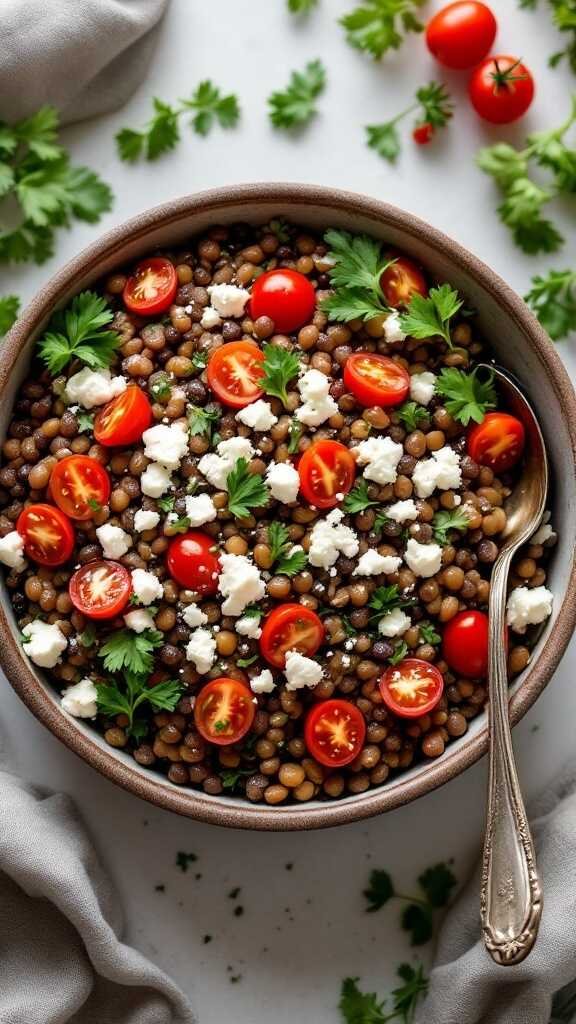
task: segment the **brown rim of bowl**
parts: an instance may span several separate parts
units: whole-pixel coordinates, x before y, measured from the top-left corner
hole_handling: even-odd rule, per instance
[[[101,260],[117,256],[120,264],[125,243],[144,240],[151,230],[177,223],[193,213],[212,213],[217,224],[220,212],[243,203],[296,203],[317,209],[353,211],[400,230],[419,243],[423,241],[458,263],[491,294],[532,344],[565,412],[571,439],[572,457],[576,466],[576,399],[569,377],[553,345],[522,299],[490,268],[455,241],[412,214],[373,199],[347,191],[296,183],[258,183],[211,190],[187,196],[151,209],[114,228],[65,265],[31,302],[4,342],[0,356],[0,397],[5,389],[19,353],[28,338],[67,295],[76,274],[94,271],[96,277]],[[486,719],[476,735],[453,751],[449,746],[445,754],[413,779],[400,777],[379,788],[332,803],[314,807],[266,807],[230,801],[189,790],[182,790],[153,773],[143,774],[78,730],[32,673],[10,627],[4,609],[0,607],[0,663],[12,687],[36,717],[62,742],[114,783],[155,805],[204,822],[230,827],[274,831],[304,830],[346,824],[394,809],[435,789],[477,761],[487,751],[488,735]],[[576,624],[576,578],[573,564],[565,598],[543,649],[510,702],[511,722],[516,724],[540,695],[561,659]]]

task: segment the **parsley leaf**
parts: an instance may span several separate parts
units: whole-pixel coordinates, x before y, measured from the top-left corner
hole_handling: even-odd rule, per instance
[[[78,635],[78,642],[84,647],[89,648],[96,642],[96,632],[95,628],[92,624],[88,624],[82,633]]]
[[[308,561],[306,553],[299,547],[294,545],[290,539],[288,530],[281,522],[274,522],[269,525],[267,532],[269,545],[271,550],[272,566],[276,574],[292,576],[302,571]]]
[[[318,96],[323,92],[326,82],[326,73],[321,61],[317,59],[308,63],[303,71],[296,71],[292,72],[288,86],[285,90],[272,93],[268,100],[270,120],[275,127],[282,129],[291,129],[295,127],[305,125],[317,112],[315,102]]]
[[[168,495],[157,499],[157,504],[159,509],[163,512],[168,513],[174,510],[175,498],[173,495]]]
[[[441,642],[441,636],[436,631],[433,625],[428,622],[418,622],[418,628],[421,640],[424,642],[435,646]]]
[[[450,348],[452,346],[449,328],[450,321],[463,304],[456,291],[446,284],[431,288],[427,297],[414,293],[411,298],[407,311],[401,315],[400,322],[401,330],[415,339],[422,339],[439,336],[443,338]]]
[[[221,417],[221,410],[213,405],[208,405],[204,408],[189,404],[187,412],[189,432],[191,436],[201,435],[205,435],[211,443],[214,427]]]
[[[259,659],[259,654],[254,654],[253,656],[245,658],[236,658],[236,665],[241,668],[249,666]]]
[[[556,68],[565,58],[569,64],[572,71],[576,74],[576,9],[573,0],[547,0],[552,12],[553,22],[560,32],[572,33],[572,37],[568,39],[565,49],[555,53],[548,59],[549,67]],[[537,0],[520,0],[520,7],[527,9],[535,10],[537,6]]]
[[[454,530],[464,531],[468,529],[469,518],[459,507],[452,510],[442,510],[434,514],[432,525],[435,541],[442,546],[449,544],[449,531]]]
[[[368,492],[368,485],[365,479],[361,478],[344,498],[342,505],[342,510],[347,514],[354,514],[362,511],[371,506],[378,504],[378,501],[370,500]]]
[[[342,983],[340,999],[338,1006],[345,1024],[386,1024],[390,1019],[389,1015],[385,1013],[385,1000],[379,1002],[375,993],[362,993],[358,987],[358,978],[347,977]]]
[[[172,389],[172,385],[168,374],[160,372],[155,378],[148,388],[156,401],[161,401],[169,398]]]
[[[74,358],[79,359],[92,369],[108,367],[121,341],[116,331],[106,328],[113,318],[113,314],[102,297],[90,291],[85,291],[76,296],[65,310],[57,312],[52,318],[48,329],[39,342],[39,354],[52,374],[57,374]]]
[[[299,443],[302,432],[302,424],[294,416],[290,422],[289,431],[288,454],[294,454],[298,451]]]
[[[420,405],[413,401],[407,401],[397,410],[397,414],[406,429],[410,432],[417,431],[421,422],[427,420],[428,414],[426,407]]]
[[[17,319],[20,307],[20,299],[14,295],[0,297],[0,338],[7,334]],[[1,164],[0,166],[0,175],[1,173]]]
[[[302,13],[309,13],[317,4],[319,0],[287,0],[289,12],[297,14]]]
[[[493,373],[489,374],[488,378],[484,381],[479,378],[477,368],[470,373],[452,367],[443,369],[436,382],[436,390],[438,394],[446,398],[445,406],[450,415],[466,426],[472,421],[481,424],[488,409],[496,408],[497,404],[496,392],[493,385]]]
[[[114,681],[106,684],[97,684],[97,702],[99,712],[110,717],[119,714],[126,714],[129,719],[127,730],[131,734],[136,726],[136,735],[140,737],[144,734],[141,727],[146,723],[134,723],[134,717],[137,710],[143,703],[149,703],[153,711],[174,710],[184,687],[183,683],[178,680],[162,682],[152,687],[148,687],[146,675],[125,670],[123,684]]]
[[[405,963],[398,966],[397,973],[404,984],[392,990],[394,1012],[401,1015],[400,1019],[408,1024],[412,1020],[418,1001],[427,993],[429,981],[425,975],[421,963],[415,968]]]
[[[142,156],[151,161],[174,149],[180,140],[179,118],[185,113],[194,112],[190,123],[197,135],[206,136],[217,121],[222,128],[229,128],[235,126],[240,116],[240,110],[237,98],[234,94],[221,95],[220,89],[209,80],[203,80],[190,97],[179,101],[174,107],[157,98],[153,98],[153,116],[141,131],[128,128],[121,129],[116,136],[117,145],[120,158],[127,162],[135,162]]]
[[[525,297],[525,301],[529,304],[540,322],[553,341],[558,341],[576,330],[576,272],[568,269],[563,271],[550,270],[546,276],[536,276],[532,278],[532,287]]]
[[[94,413],[90,413],[83,409],[78,409],[75,415],[77,420],[79,433],[92,432],[94,427]]]
[[[389,49],[398,49],[403,41],[402,30],[406,32],[423,32],[423,25],[416,17],[416,12],[425,0],[365,0],[339,21],[346,31],[347,41],[354,47],[368,53],[375,59],[380,59]]]
[[[172,519],[168,519],[166,523],[170,530],[170,535],[187,532],[190,527],[190,520],[187,516],[183,516]]]
[[[450,899],[453,888],[457,885],[457,880],[450,868],[444,863],[438,863],[421,874],[418,879],[418,883],[423,890],[427,900],[432,908],[440,908],[446,906]]]
[[[444,85],[437,82],[430,82],[429,84],[418,89],[415,94],[415,102],[391,120],[380,124],[366,126],[368,146],[376,150],[380,155],[391,163],[395,162],[400,152],[401,146],[397,125],[407,116],[414,111],[418,111],[415,128],[425,124],[430,125],[433,130],[445,126],[453,115],[453,105],[450,97]]]
[[[276,345],[270,343],[263,346],[264,361],[262,365],[263,375],[260,380],[260,385],[266,394],[279,398],[286,407],[288,401],[287,386],[296,376],[300,369],[300,362],[298,357],[295,353]]]
[[[394,888],[391,877],[387,871],[376,869],[371,871],[369,878],[369,886],[362,892],[369,904],[366,908],[367,912],[373,913],[382,908],[395,894]]]
[[[228,502],[228,509],[235,518],[244,518],[250,516],[252,508],[259,508],[267,504],[269,497],[269,492],[260,474],[253,474],[249,472],[247,459],[239,458],[235,466],[227,476]]]
[[[381,243],[369,236],[363,234],[355,235],[345,231],[331,229],[325,233],[325,240],[329,247],[328,257],[333,263],[329,274],[334,293],[326,298],[321,305],[322,310],[332,319],[346,322],[355,319],[369,319],[390,311],[384,300],[380,284],[381,275],[391,263],[383,254]]]
[[[387,122],[365,126],[367,146],[373,149],[382,157],[390,163],[395,163],[401,151],[401,146],[399,134],[396,125],[398,119],[394,119]]]
[[[303,571],[308,562],[308,558],[306,552],[295,545],[287,554],[283,555],[276,565],[275,570],[276,574],[285,575],[291,577]]]
[[[220,773],[220,778],[224,789],[230,790],[233,792],[237,791],[240,782],[243,777],[253,774],[253,768],[241,769],[243,768],[236,768],[232,769],[223,769]]]
[[[401,662],[405,658],[408,653],[408,647],[405,641],[403,640],[396,644],[393,654],[387,659],[390,665],[395,665]]]
[[[378,587],[373,593],[368,603],[369,607],[373,609],[377,614],[372,618],[380,618],[392,611],[396,609],[408,607],[414,604],[416,599],[414,597],[408,598],[402,598],[397,584]]]
[[[162,645],[164,641],[164,636],[162,632],[156,630],[148,629],[139,634],[129,629],[118,630],[110,636],[100,648],[98,653],[103,659],[104,668],[111,673],[125,671],[139,675],[148,675],[152,671],[154,659],[153,651]]]

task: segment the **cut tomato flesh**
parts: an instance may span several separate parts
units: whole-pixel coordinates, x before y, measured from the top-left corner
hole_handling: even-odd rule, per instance
[[[414,707],[426,704],[432,695],[435,685],[435,680],[428,678],[424,678],[414,673],[407,677],[399,675],[397,679],[392,679],[389,684],[390,691],[397,703],[407,707]]]

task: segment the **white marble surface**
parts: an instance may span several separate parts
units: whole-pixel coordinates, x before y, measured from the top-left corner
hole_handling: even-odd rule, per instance
[[[567,70],[548,71],[545,57],[559,47],[545,10],[537,15],[517,9],[516,0],[498,0],[498,51],[521,53],[537,74],[538,96],[522,127],[506,131],[484,127],[464,102],[465,77],[446,74],[445,79],[461,99],[453,125],[432,148],[416,151],[407,134],[402,161],[392,169],[364,146],[362,124],[384,120],[407,104],[414,89],[436,73],[420,39],[415,38],[378,66],[348,47],[334,19],[352,6],[351,0],[321,0],[320,9],[305,23],[289,19],[282,0],[220,0],[219,5],[173,0],[154,64],[146,82],[124,110],[65,132],[75,158],[94,167],[113,185],[117,204],[102,223],[103,230],[160,201],[209,186],[252,180],[297,180],[341,186],[382,198],[415,212],[471,248],[523,293],[531,275],[546,266],[568,266],[576,250],[567,210],[557,209],[571,242],[559,256],[543,260],[519,254],[495,216],[496,198],[491,183],[473,165],[477,147],[499,137],[520,140],[526,131],[559,123],[566,113],[573,83]],[[384,993],[399,961],[411,954],[397,926],[397,910],[391,905],[376,915],[365,915],[361,893],[371,866],[387,867],[405,890],[410,888],[420,870],[439,859],[454,857],[457,874],[464,879],[476,855],[481,834],[486,765],[479,765],[443,789],[393,814],[333,832],[286,835],[229,833],[163,813],[125,794],[74,757],[37,723],[2,681],[2,722],[23,772],[40,783],[68,791],[78,803],[117,886],[126,913],[127,937],[172,974],[197,1005],[202,1024],[265,1024],[273,1013],[276,1024],[291,1024],[296,1020],[338,1024],[337,1000],[341,977],[351,973]],[[186,94],[205,76],[240,95],[244,112],[240,129],[201,140],[185,129],[180,147],[156,165],[125,166],[117,160],[112,138],[120,126],[145,122],[152,94],[169,100]],[[576,650],[574,643],[548,689],[514,734],[525,793],[534,794],[573,752]],[[318,118],[297,141],[272,132],[267,123],[265,98],[273,88],[283,87],[291,69],[321,55],[331,78]],[[100,228],[79,225],[61,237],[57,255],[45,268],[1,271],[0,290],[30,297],[63,262],[96,236]],[[186,875],[175,869],[176,850],[195,851],[199,860]],[[240,885],[244,916],[235,917],[228,891]],[[576,370],[573,341],[559,347],[570,370]],[[231,985],[229,974],[243,976]]]

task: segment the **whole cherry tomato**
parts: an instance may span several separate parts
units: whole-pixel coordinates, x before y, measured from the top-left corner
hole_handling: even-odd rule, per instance
[[[469,83],[469,93],[472,104],[479,115],[484,119],[495,124],[508,124],[522,117],[531,105],[535,90],[534,82],[531,72],[520,60],[510,56],[497,56],[486,59],[475,70]]]
[[[425,145],[431,142],[434,135],[434,126],[429,122],[423,122],[423,123],[416,125],[413,131],[413,138],[416,143],[420,145]]]
[[[114,618],[122,612],[128,603],[132,590],[131,576],[128,570],[117,562],[106,560],[88,562],[74,573],[69,582],[69,594],[73,604],[83,615],[93,619],[103,619]]]
[[[170,575],[182,586],[203,596],[217,593],[218,587],[218,577],[221,570],[216,551],[214,549],[214,539],[199,531],[190,531],[171,540],[167,555],[167,565]]]
[[[467,435],[467,452],[473,460],[481,465],[487,466],[497,473],[503,472],[509,469],[518,462],[522,455],[525,443],[525,430],[521,421],[508,413],[493,412],[487,414],[482,422],[472,427]]]
[[[159,257],[153,257],[139,263],[133,275],[128,278],[123,293],[123,301],[129,311],[139,316],[155,316],[168,309],[174,300],[178,285],[178,280],[174,266],[169,260]]]
[[[354,458],[350,450],[340,442],[324,439],[312,443],[302,456],[298,464],[301,492],[307,501],[319,508],[331,508],[338,504],[342,496],[349,492],[354,482],[356,466]]]
[[[497,30],[497,22],[491,10],[484,4],[475,0],[459,0],[441,9],[429,21],[426,31],[426,42],[431,53],[444,66],[453,69],[460,70],[473,67],[486,56],[492,46]]]
[[[237,679],[222,677],[211,681],[204,686],[197,695],[194,708],[194,717],[196,728],[203,738],[212,743],[223,746],[238,742],[249,730],[254,719],[257,704],[255,698],[248,687]]]
[[[287,603],[279,606],[267,615],[263,623],[260,644],[261,653],[266,660],[275,667],[281,668],[285,666],[287,653],[292,650],[309,657],[314,655],[324,641],[325,631],[322,621],[314,611],[298,603]]]
[[[388,667],[379,680],[379,689],[385,704],[397,716],[407,718],[419,717],[428,713],[438,704],[443,692],[444,682],[442,674],[436,667],[423,659],[415,658],[404,658],[399,664]]]
[[[23,540],[26,555],[39,564],[47,566],[55,566],[66,562],[73,552],[75,535],[72,523],[59,509],[51,505],[38,503],[29,505],[21,512],[15,527]]]
[[[245,341],[226,343],[212,352],[207,367],[207,377],[210,388],[221,402],[233,408],[241,408],[250,404],[262,396],[263,392],[260,383],[263,373],[264,354],[254,343]]]
[[[265,316],[273,319],[276,333],[291,333],[310,321],[314,313],[316,302],[316,293],[309,279],[302,274],[292,269],[279,268],[265,273],[257,278],[252,288],[250,303],[250,312],[253,319]]]
[[[331,699],[317,703],[310,711],[305,721],[304,734],[306,745],[313,758],[327,767],[342,767],[352,762],[362,750],[366,734],[366,724],[363,714],[356,705],[347,700]]]
[[[94,422],[94,437],[97,442],[105,446],[126,446],[140,441],[143,432],[151,425],[153,418],[151,405],[145,393],[137,385],[132,385],[102,408],[96,415]]]
[[[443,644],[443,655],[450,668],[460,675],[470,679],[484,678],[487,674],[488,664],[488,616],[483,612],[476,610],[461,611],[444,625]]]
[[[412,295],[416,293],[426,297],[428,293],[428,288],[425,278],[415,263],[405,257],[399,257],[384,270],[380,278],[380,286],[388,305],[395,308],[408,306]]]
[[[403,402],[410,390],[410,376],[404,367],[390,358],[376,353],[364,352],[356,352],[348,357],[344,366],[343,378],[345,386],[361,404],[367,407],[378,406],[393,406]]]

